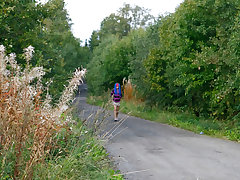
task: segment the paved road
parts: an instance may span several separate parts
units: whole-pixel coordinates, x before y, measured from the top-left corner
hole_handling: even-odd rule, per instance
[[[101,129],[100,133],[102,137],[105,132],[111,132],[103,138],[106,140],[106,148],[110,155],[114,160],[118,169],[124,174],[125,179],[134,180],[240,180],[240,144],[233,142],[209,137],[204,135],[200,135],[163,124],[153,122],[130,116],[125,121],[126,115],[120,114],[121,121],[116,123],[113,122],[113,112],[105,111],[98,107],[86,104],[85,99],[87,89],[85,84],[80,86],[81,91],[80,96],[77,96],[76,102],[78,102],[79,113],[82,118],[86,118],[91,114],[98,114],[99,111],[104,112],[105,115],[98,116],[99,119],[104,119],[104,124]],[[115,126],[115,128],[110,129]]]

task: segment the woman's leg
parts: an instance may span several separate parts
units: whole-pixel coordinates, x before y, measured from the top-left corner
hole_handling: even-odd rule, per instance
[[[116,121],[117,117],[117,107],[118,106],[114,105],[114,118]]]
[[[120,106],[116,106],[116,118],[118,119],[119,110]]]

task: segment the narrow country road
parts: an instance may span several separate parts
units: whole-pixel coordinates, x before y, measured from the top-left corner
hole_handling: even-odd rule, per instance
[[[204,135],[200,135],[187,131],[166,125],[145,120],[130,116],[125,120],[126,115],[120,113],[121,122],[113,122],[113,113],[108,111],[103,111],[105,114],[110,113],[110,115],[100,115],[106,119],[104,119],[105,127],[100,133],[106,140],[106,148],[115,163],[117,168],[124,174],[125,179],[134,180],[240,180],[240,144],[233,142],[209,137]],[[86,98],[87,86],[84,84],[80,86],[80,94],[76,98],[78,108],[79,116],[86,119],[91,114],[98,114],[97,112],[102,111],[99,107],[86,104]],[[104,132],[110,132],[105,137]],[[115,126],[112,130],[110,129]]]

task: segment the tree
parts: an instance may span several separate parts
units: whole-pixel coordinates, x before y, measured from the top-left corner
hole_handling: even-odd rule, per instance
[[[104,19],[101,23],[100,37],[101,39],[110,34],[113,34],[119,36],[121,39],[124,36],[126,36],[130,30],[130,26],[128,22],[128,20],[123,17],[116,15],[113,12],[112,14]]]
[[[111,14],[107,17],[101,22],[100,35],[100,39],[107,35],[112,34],[119,36],[119,38],[121,38],[125,36],[129,33],[131,29],[136,29],[141,27],[143,28],[147,26],[154,21],[154,17],[150,14],[150,10],[137,6],[132,7],[128,4],[124,4],[124,7],[120,8],[115,15],[115,13]]]
[[[204,0],[187,0],[181,4],[174,14],[171,14],[163,19],[163,22],[160,28],[160,40],[159,49],[161,53],[155,54],[155,59],[159,59],[158,69],[154,71],[161,72],[163,68],[161,60],[167,61],[166,69],[164,76],[167,80],[168,84],[168,88],[166,89],[173,98],[173,104],[183,107],[187,105],[197,115],[204,114],[211,115],[215,114],[219,118],[225,118],[229,116],[232,108],[236,101],[233,94],[228,96],[225,100],[216,101],[216,97],[220,97],[221,92],[226,92],[223,84],[231,80],[227,77],[237,72],[228,66],[225,59],[230,59],[226,50],[226,45],[230,38],[232,25],[238,12],[237,8],[239,5],[239,1],[228,1],[228,4],[224,1]],[[150,79],[157,80],[156,84],[161,84],[161,79],[157,79],[158,75],[153,73],[154,65],[152,59],[148,59],[146,65]],[[160,93],[166,93],[165,90]]]
[[[150,10],[136,5],[137,6],[131,7],[131,5],[129,4],[124,4],[124,6],[118,10],[118,15],[128,20],[129,23],[132,29],[136,29],[141,27],[145,27],[149,25],[154,22],[154,17],[150,14]]]
[[[43,66],[46,72],[47,72],[43,80],[45,82],[52,80],[54,80],[50,87],[50,92],[54,97],[54,99],[58,99],[63,88],[74,69],[75,68],[88,63],[90,51],[84,47],[80,47],[80,41],[74,37],[71,31],[71,24],[67,12],[64,7],[65,5],[63,0],[51,0],[44,4],[38,4],[34,1],[22,1],[18,0],[14,1],[0,2],[0,21],[1,25],[0,30],[1,35],[0,38],[0,44],[3,44],[9,52],[14,52],[18,54],[17,59],[18,63],[23,67],[26,65],[22,55],[22,49],[31,45],[35,48],[35,53],[30,66]]]
[[[90,38],[89,43],[89,47],[91,52],[93,52],[93,48],[94,50],[96,46],[97,47],[101,41],[100,40],[99,33],[97,31],[93,31]]]
[[[105,63],[106,56],[109,52],[112,45],[118,41],[117,37],[113,35],[111,35],[104,39],[94,50],[92,58],[90,62],[87,67],[88,70],[87,79],[88,88],[89,92],[95,95],[100,95],[106,91],[108,87],[104,86],[107,84],[106,77],[106,71],[103,67]]]

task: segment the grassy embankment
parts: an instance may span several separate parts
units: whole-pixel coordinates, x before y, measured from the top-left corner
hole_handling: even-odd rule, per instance
[[[58,104],[52,106],[51,101],[52,99],[47,92],[45,99],[41,95],[45,90],[41,82],[42,77],[45,73],[42,67],[31,67],[29,63],[35,49],[31,46],[25,49],[26,66],[24,70],[18,65],[15,59],[15,54],[6,55],[4,46],[0,45],[0,113],[0,180],[23,179],[77,179],[90,180],[122,179],[122,176],[117,174],[114,170],[105,150],[93,133],[87,129],[79,119],[73,119],[69,108],[69,102],[73,101],[75,91],[79,83],[79,79],[82,76],[78,69],[74,72],[73,77],[65,88],[59,100]]]
[[[120,111],[123,113],[129,113],[133,116],[139,117],[148,120],[171,125],[177,127],[187,130],[189,130],[199,134],[203,134],[219,138],[232,140],[240,142],[240,123],[228,120],[223,121],[219,121],[211,119],[207,119],[203,117],[197,117],[192,114],[187,112],[173,111],[167,111],[161,110],[157,108],[151,108],[147,106],[144,102],[138,102],[135,100],[125,101],[124,98],[121,102],[121,106]],[[110,101],[108,96],[95,97],[89,96],[87,100],[88,103],[100,106],[102,106]]]
[[[34,179],[77,179],[92,180],[96,179],[101,180],[121,180],[123,179],[122,175],[117,175],[118,171],[113,170],[114,166],[111,160],[110,160],[106,151],[100,142],[95,136],[93,132],[82,125],[82,121],[77,118],[76,123],[71,126],[71,131],[64,129],[61,132],[54,140],[54,149],[52,149],[45,163],[37,166],[34,172]]]

